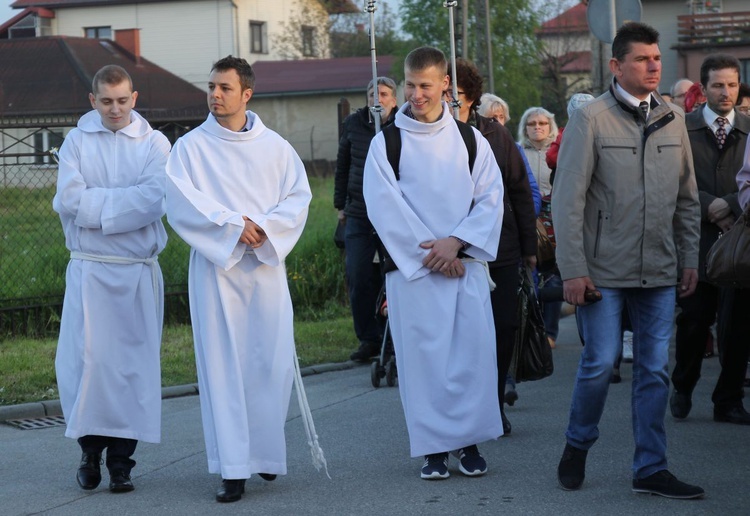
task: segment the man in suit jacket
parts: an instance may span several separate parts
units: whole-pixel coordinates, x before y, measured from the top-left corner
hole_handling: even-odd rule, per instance
[[[738,197],[736,174],[741,169],[750,126],[750,118],[743,116],[735,109],[740,83],[739,77],[740,63],[733,55],[714,54],[706,57],[701,67],[701,85],[708,102],[686,116],[686,124],[691,145],[701,208],[701,232],[699,262],[699,281],[694,294],[677,300],[682,312],[677,316],[676,351],[676,364],[672,376],[674,388],[670,401],[670,407],[673,417],[684,420],[692,408],[692,392],[699,378],[705,345],[712,324],[717,320],[718,343],[722,369],[712,397],[714,405],[714,421],[750,425],[750,415],[742,404],[742,390],[750,347],[750,317],[750,290],[744,289],[720,288],[708,283],[705,274],[705,260],[708,250],[721,234],[729,229],[742,212]]]

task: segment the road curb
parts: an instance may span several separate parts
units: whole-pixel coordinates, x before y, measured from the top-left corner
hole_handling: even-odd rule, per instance
[[[57,416],[63,415],[59,400],[46,400],[44,401],[5,406],[0,406],[0,422],[19,419],[28,419]],[[300,372],[303,377],[316,374],[349,369],[361,365],[351,361],[337,363],[327,363],[301,368]],[[166,399],[194,395],[198,394],[199,390],[197,383],[183,385],[162,387],[162,399]]]

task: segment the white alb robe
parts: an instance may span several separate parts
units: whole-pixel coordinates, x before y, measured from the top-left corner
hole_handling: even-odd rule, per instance
[[[160,442],[161,397],[160,350],[163,315],[163,281],[156,257],[166,245],[167,236],[161,220],[165,212],[165,170],[170,144],[164,135],[152,129],[146,120],[133,111],[130,124],[117,132],[104,128],[98,111],[91,111],[82,117],[66,138],[60,150],[57,189],[52,206],[60,215],[67,247],[72,252],[66,275],[66,287],[56,361],[56,371],[60,399],[67,426],[65,435],[73,439],[90,434],[133,439],[156,443]]]
[[[422,261],[430,251],[419,247],[420,243],[453,235],[471,244],[465,253],[479,260],[493,261],[498,248],[503,212],[503,187],[499,168],[487,142],[476,129],[477,154],[473,172],[469,173],[467,149],[447,106],[441,119],[431,124],[421,123],[405,115],[406,103],[397,114],[395,124],[401,129],[402,143],[398,182],[387,159],[383,135],[377,135],[372,142],[365,166],[364,195],[370,220],[399,269],[386,275],[390,323],[399,373],[399,388],[409,434],[412,456],[445,452],[499,437],[503,432],[498,399],[495,336],[487,275],[482,265],[475,262],[465,263],[466,273],[460,278],[448,278],[423,266]]]
[[[234,132],[221,127],[212,115],[200,126],[177,141],[168,161],[167,212],[170,225],[192,247],[189,275],[189,292],[203,425],[209,473],[220,473],[224,479],[245,479],[256,473],[286,474],[286,451],[284,429],[292,386],[294,352],[292,304],[288,288],[284,260],[299,239],[306,221],[311,194],[303,164],[289,143],[264,125],[258,116],[247,110],[252,126],[248,132]],[[268,240],[255,250],[238,242],[244,227],[243,214],[265,230]]]

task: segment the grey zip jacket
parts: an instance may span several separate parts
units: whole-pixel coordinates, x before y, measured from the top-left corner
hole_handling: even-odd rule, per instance
[[[639,113],[620,98],[613,82],[609,90],[574,113],[566,128],[561,145],[552,197],[552,211],[557,243],[557,261],[563,280],[589,276],[596,287],[617,288],[650,288],[676,285],[682,268],[698,268],[700,229],[700,208],[691,152],[683,111],[654,94],[648,121],[644,123]]]

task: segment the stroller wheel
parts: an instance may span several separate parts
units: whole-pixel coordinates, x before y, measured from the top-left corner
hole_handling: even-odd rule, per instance
[[[392,387],[396,385],[397,371],[395,357],[392,357],[387,363],[385,367],[386,382],[389,387]]]
[[[378,360],[371,363],[371,381],[374,388],[380,388],[380,381],[382,377]]]

